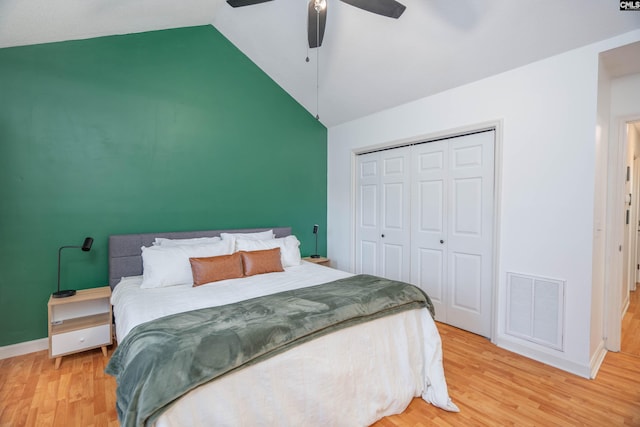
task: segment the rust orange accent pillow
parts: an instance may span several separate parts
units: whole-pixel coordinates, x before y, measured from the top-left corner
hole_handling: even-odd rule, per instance
[[[252,251],[243,251],[237,252],[241,254],[244,268],[244,275],[247,276],[272,272],[280,272],[284,271],[281,261],[281,255],[280,248],[278,247],[273,249]]]
[[[193,286],[199,286],[208,283],[226,279],[239,278],[243,277],[243,262],[240,253],[236,252],[235,254],[210,257],[193,258],[189,258],[193,276]]]

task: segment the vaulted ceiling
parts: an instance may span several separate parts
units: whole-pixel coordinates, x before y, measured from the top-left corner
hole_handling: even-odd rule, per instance
[[[313,115],[319,114],[321,122],[329,127],[480,79],[600,40],[640,28],[640,11],[620,11],[617,0],[399,0],[408,8],[398,20],[371,14],[337,0],[328,0],[326,32],[320,49],[307,49],[306,24],[307,0],[276,0],[241,8],[232,8],[223,0],[0,0],[0,47],[4,47],[207,24],[214,26]]]

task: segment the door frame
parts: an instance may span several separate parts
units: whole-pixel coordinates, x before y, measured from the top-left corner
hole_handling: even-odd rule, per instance
[[[623,312],[622,286],[627,287],[628,283],[623,283],[623,274],[624,258],[629,256],[621,250],[624,246],[624,215],[620,215],[619,208],[623,205],[625,196],[624,185],[624,177],[626,173],[626,161],[628,138],[627,124],[640,121],[640,116],[636,115],[616,116],[613,121],[615,131],[611,132],[609,141],[608,154],[607,192],[608,194],[606,212],[607,217],[606,222],[604,308],[604,336],[605,348],[609,351],[619,352],[621,347],[621,332]]]
[[[494,176],[493,189],[494,193],[493,210],[492,263],[492,294],[490,304],[491,316],[490,341],[495,344],[498,333],[498,319],[500,272],[499,268],[501,209],[503,126],[503,119],[497,119],[491,121],[476,123],[413,136],[405,138],[357,148],[351,151],[351,195],[350,200],[351,232],[349,238],[350,264],[354,269],[356,260],[356,210],[357,156],[371,151],[389,149],[422,142],[427,142],[447,138],[451,138],[472,133],[491,130],[495,130],[494,153]]]
[[[640,223],[639,225],[640,217],[640,203],[639,199],[640,193],[640,153],[637,153],[633,160],[634,166],[632,178],[633,180],[633,192],[632,208],[635,215],[631,215],[634,220],[634,228],[631,232],[635,237],[635,243],[632,249],[633,254],[631,258],[633,261],[633,276],[629,283],[631,291],[635,291],[638,280],[638,276],[640,269],[637,265],[640,265],[638,246],[640,245],[640,239],[637,238],[640,230]]]

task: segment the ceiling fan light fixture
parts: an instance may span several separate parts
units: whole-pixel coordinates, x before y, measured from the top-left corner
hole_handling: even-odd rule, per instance
[[[308,23],[307,28],[309,48],[313,49],[321,46],[326,22],[327,4],[326,0],[308,0],[307,9],[307,17]],[[343,2],[350,5],[375,14],[392,18],[399,18],[407,7],[395,0],[340,0]],[[252,5],[260,3],[272,1],[273,0],[226,0],[228,4],[234,7],[239,7]]]

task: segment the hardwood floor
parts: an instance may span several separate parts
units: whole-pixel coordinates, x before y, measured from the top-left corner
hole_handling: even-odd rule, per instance
[[[623,319],[622,325],[621,348],[622,352],[640,356],[640,286],[637,286],[637,290],[630,293],[630,302],[629,307]]]
[[[64,427],[119,426],[115,406],[115,379],[105,374],[104,369],[108,360],[103,355],[100,349],[63,357],[59,370],[54,370],[54,360],[48,358],[48,351],[42,351],[0,361],[0,426],[57,426]],[[114,348],[110,348],[108,355],[112,354]]]
[[[456,414],[439,410],[419,399],[414,399],[406,411],[402,414],[385,418],[373,425],[377,427],[424,426],[431,425],[448,426],[640,426],[640,357],[623,353],[608,353],[596,379],[588,380],[531,360],[494,346],[487,339],[438,324],[443,339],[445,371],[451,397],[460,408],[461,412]]]
[[[451,397],[461,409],[461,413],[448,413],[415,398],[404,413],[379,420],[374,427],[442,426],[640,426],[640,317],[638,303],[640,292],[634,292],[632,303],[623,323],[623,353],[608,353],[596,379],[587,380],[531,360],[494,346],[486,339],[443,324],[437,324],[443,339],[445,371]],[[99,349],[64,358],[60,369],[56,370],[46,351],[0,360],[0,426],[118,426],[115,404],[115,380],[103,372],[107,360]]]

